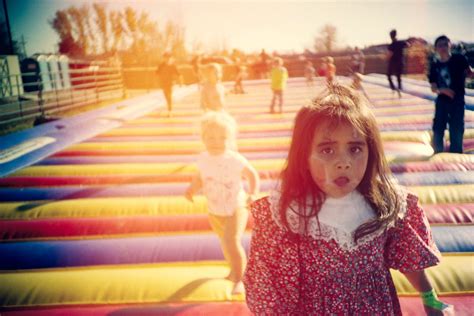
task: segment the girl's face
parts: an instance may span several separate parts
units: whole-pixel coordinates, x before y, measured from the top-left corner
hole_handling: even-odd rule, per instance
[[[308,159],[309,170],[314,181],[327,196],[334,198],[339,198],[344,196],[355,190],[363,178],[366,170],[368,159],[368,145],[365,137],[359,133],[347,122],[342,122],[336,125],[328,123],[324,123],[318,128],[316,128],[312,141],[310,155]]]
[[[213,125],[206,130],[202,135],[202,139],[207,151],[211,155],[218,155],[224,153],[227,148],[228,138],[226,129],[222,127],[217,125]]]

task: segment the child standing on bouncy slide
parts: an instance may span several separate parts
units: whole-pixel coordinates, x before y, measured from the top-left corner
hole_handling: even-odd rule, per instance
[[[287,70],[283,65],[283,59],[279,57],[275,57],[273,60],[273,67],[271,71],[271,87],[273,94],[270,107],[270,113],[275,113],[274,109],[277,98],[279,107],[279,112],[282,113],[283,99],[283,93],[286,87],[286,83],[288,78],[288,74]]]
[[[311,61],[307,60],[309,61],[306,61],[304,69],[304,76],[306,80],[306,83],[307,87],[313,87],[314,85],[315,68],[314,67]]]
[[[430,315],[442,315],[453,307],[440,302],[424,270],[439,263],[441,256],[433,240],[429,224],[416,196],[394,183],[384,155],[380,133],[374,116],[363,98],[353,89],[334,83],[308,106],[301,108],[296,117],[293,134],[286,165],[281,174],[280,183],[272,194],[253,203],[251,210],[254,220],[248,264],[244,277],[247,305],[256,315],[401,315],[401,309],[389,268],[400,270],[421,295],[426,313]]]
[[[201,121],[201,135],[206,151],[199,155],[197,162],[198,172],[193,178],[185,193],[185,197],[190,201],[193,201],[193,197],[201,188],[207,199],[209,212],[209,220],[212,228],[219,238],[224,256],[230,267],[230,273],[226,278],[234,283],[232,294],[242,293],[244,289],[241,281],[247,262],[246,255],[241,243],[241,239],[246,227],[248,216],[247,205],[254,201],[256,195],[259,191],[260,182],[258,173],[246,159],[236,151],[236,132],[237,128],[235,120],[224,111],[216,112],[212,111],[205,114]],[[248,194],[243,189],[242,177],[249,181]]]
[[[203,82],[201,90],[201,108],[205,111],[211,110],[214,111],[219,111],[224,109],[225,103],[225,89],[221,82],[222,78],[222,68],[219,64],[215,63],[210,63],[202,66],[201,70],[201,74]]]

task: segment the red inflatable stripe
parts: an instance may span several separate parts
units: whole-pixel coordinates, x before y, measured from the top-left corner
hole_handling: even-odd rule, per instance
[[[244,302],[230,302],[226,303],[171,304],[161,305],[155,304],[131,305],[111,305],[75,306],[32,308],[28,308],[12,310],[2,312],[2,316],[61,316],[65,315],[72,316],[92,315],[96,316],[117,315],[129,315],[152,316],[156,315],[167,316],[192,316],[196,315],[217,316],[225,315],[230,316],[248,316],[252,315]],[[472,303],[474,299],[474,295],[460,295],[456,296],[445,296],[441,297],[442,301],[455,306],[456,315],[472,315]],[[403,315],[425,315],[424,310],[420,298],[416,297],[399,297]]]
[[[113,217],[83,218],[73,218],[43,219],[24,221],[26,220],[8,220],[0,221],[0,238],[4,240],[42,238],[86,236],[113,235],[160,233],[186,231],[192,232],[199,231],[209,231],[211,230],[206,213],[197,215],[161,216],[145,216],[125,217],[121,216]],[[251,229],[253,225],[253,221],[250,216],[247,228]]]
[[[52,177],[35,177],[31,176],[23,177],[14,177],[0,178],[0,187],[29,187],[34,186],[38,187],[47,186],[78,185],[96,185],[119,184],[157,183],[184,182],[188,182],[192,179],[192,174],[176,174],[172,175],[108,175],[82,176]],[[279,175],[279,171],[259,171],[260,178],[263,180],[270,179],[276,179]]]
[[[6,220],[0,221],[0,238],[4,240],[39,238],[90,236],[159,233],[185,231],[208,231],[211,229],[208,222],[207,215],[203,214],[195,215],[158,216],[112,217],[84,218],[63,218],[28,220]],[[430,223],[435,224],[461,224],[473,223],[474,203],[467,204],[449,204],[427,205],[423,207]],[[254,223],[251,216],[247,228],[251,229]]]

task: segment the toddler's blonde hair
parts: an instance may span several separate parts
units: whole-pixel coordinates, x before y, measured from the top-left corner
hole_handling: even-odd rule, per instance
[[[232,150],[237,150],[237,140],[236,142],[237,134],[237,124],[234,118],[225,111],[209,111],[201,117],[200,122],[200,133],[201,139],[204,134],[211,133],[218,129],[224,130],[227,136],[228,148]]]
[[[284,62],[282,58],[278,57],[276,57],[273,59],[273,63],[274,65],[283,66]]]
[[[203,65],[201,69],[201,73],[204,81],[207,82],[212,82],[214,79],[217,83],[218,82],[222,80],[222,66],[219,64],[215,63],[211,63],[209,64]]]

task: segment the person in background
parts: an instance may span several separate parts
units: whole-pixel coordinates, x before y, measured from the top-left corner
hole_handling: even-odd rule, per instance
[[[354,73],[364,74],[365,68],[365,56],[363,52],[357,47],[356,46],[353,53],[351,56],[351,72]]]
[[[247,77],[247,73],[245,65],[236,64],[236,74],[234,83],[233,92],[237,94],[245,94],[245,92],[243,86],[243,80]]]
[[[273,66],[271,72],[271,87],[273,94],[270,106],[270,113],[276,113],[274,108],[278,98],[279,113],[282,113],[283,99],[283,93],[286,87],[288,76],[288,72],[284,65],[283,59],[279,57],[275,57],[273,60]]]
[[[325,59],[325,74],[327,82],[328,83],[332,83],[335,78],[336,74],[336,66],[335,66],[333,57],[329,56],[328,55]]]
[[[225,103],[225,89],[221,82],[222,76],[222,68],[220,64],[214,63],[203,65],[200,70],[202,79],[201,98],[201,108],[205,111],[211,110],[214,111],[219,111],[224,109]]]
[[[182,79],[175,64],[173,56],[168,52],[163,53],[163,60],[158,66],[156,72],[158,76],[160,86],[162,90],[166,100],[167,106],[167,116],[170,117],[172,116],[173,102],[172,96],[173,92],[173,84],[178,80],[181,84]]]
[[[451,41],[447,36],[441,35],[435,41],[434,45],[435,51],[435,55],[431,62],[428,77],[432,91],[437,94],[435,102],[435,111],[432,129],[433,131],[433,145],[435,153],[444,152],[444,135],[448,124],[450,143],[449,151],[455,153],[463,153],[463,147],[465,103],[464,97],[465,93],[465,81],[466,77],[474,78],[473,71],[464,55],[451,53]]]
[[[388,45],[387,58],[388,62],[387,75],[390,87],[393,91],[398,93],[399,97],[401,97],[402,83],[401,74],[402,76],[404,65],[403,50],[411,45],[407,41],[403,41],[397,40],[397,31],[394,29],[389,32],[391,39],[391,44]],[[398,84],[398,89],[394,86],[392,79],[392,75],[396,76]]]
[[[306,81],[306,85],[309,87],[313,87],[314,85],[315,69],[310,60],[306,61],[304,69],[304,74]]]

